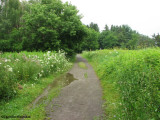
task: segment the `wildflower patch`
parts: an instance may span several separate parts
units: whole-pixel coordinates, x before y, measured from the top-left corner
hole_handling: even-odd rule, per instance
[[[17,84],[23,84],[27,82],[32,82],[34,83],[39,82],[40,78],[46,77],[51,74],[56,73],[61,73],[67,69],[71,64],[67,59],[65,56],[65,53],[58,51],[60,52],[53,52],[49,51],[45,53],[39,52],[29,52],[11,53],[7,53],[1,54],[0,61],[0,100],[5,99],[9,99],[14,96],[18,93],[18,88]]]

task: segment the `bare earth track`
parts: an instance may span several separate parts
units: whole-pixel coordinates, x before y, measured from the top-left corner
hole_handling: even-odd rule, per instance
[[[51,101],[46,108],[47,116],[46,120],[47,119],[54,120],[92,120],[98,116],[102,116],[103,113],[102,108],[102,103],[103,105],[102,98],[102,90],[100,86],[100,82],[91,66],[88,63],[88,62],[79,55],[77,55],[77,59],[73,67],[69,72],[71,74],[77,79],[67,86],[63,88],[59,96]],[[80,68],[78,64],[80,62],[86,63],[87,69]]]

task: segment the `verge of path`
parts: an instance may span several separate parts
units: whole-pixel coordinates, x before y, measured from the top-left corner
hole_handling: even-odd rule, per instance
[[[103,101],[102,100],[102,89],[101,89],[99,80],[96,75],[92,67],[88,63],[88,62],[79,55],[77,55],[77,59],[73,67],[69,72],[71,74],[73,74],[74,78],[78,79],[74,81],[70,84],[62,89],[59,96],[51,101],[47,106],[46,109],[47,116],[46,120],[48,119],[51,120],[92,120],[98,116],[102,116],[103,113],[102,108]],[[80,62],[84,62],[87,68],[87,69],[80,68],[78,64]]]

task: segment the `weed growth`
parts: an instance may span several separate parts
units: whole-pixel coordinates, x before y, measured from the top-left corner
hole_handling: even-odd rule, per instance
[[[12,97],[16,95],[17,95],[18,90],[20,85],[28,82],[35,83],[41,82],[40,79],[41,78],[46,77],[51,74],[56,73],[60,73],[64,71],[71,65],[65,57],[64,53],[58,52],[59,53],[47,51],[49,52],[45,53],[39,52],[30,52],[12,53],[8,53],[0,54],[0,100],[4,99],[8,100]]]
[[[128,50],[105,50],[89,52],[84,52],[83,55],[92,64],[96,71],[101,81],[105,101],[104,108],[109,119],[134,120],[156,120],[160,119],[160,62],[160,48],[153,48],[155,49],[133,50],[134,51]]]

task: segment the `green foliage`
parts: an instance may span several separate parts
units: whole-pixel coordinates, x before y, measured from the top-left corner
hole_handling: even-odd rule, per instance
[[[139,48],[143,48],[152,47],[156,46],[155,40],[150,38],[149,37],[144,35],[140,35],[139,38],[137,46]]]
[[[86,27],[93,29],[97,32],[101,32],[99,30],[98,24],[96,24],[92,22]]]
[[[64,10],[61,18],[62,20],[62,22],[59,29],[60,31],[60,35],[59,39],[61,40],[61,44],[62,43],[60,48],[67,52],[67,55],[70,56],[76,51],[81,44],[84,39],[84,36],[85,38],[87,34],[86,31],[84,24],[83,26],[80,20],[81,18],[81,16],[77,15],[78,13],[78,11],[75,6],[73,6],[70,4],[66,3],[64,6]]]
[[[105,105],[106,113],[109,119],[122,119],[127,120],[127,119],[131,120],[136,119],[140,120],[147,119],[153,119],[157,120],[160,119],[159,113],[160,111],[159,107],[160,101],[160,96],[159,92],[160,88],[160,78],[159,80],[160,66],[160,51],[159,47],[154,49],[147,49],[134,51],[124,50],[107,50],[91,52],[86,52],[82,54],[93,64],[93,65],[97,73],[101,80],[102,87],[103,87],[104,98],[106,101]]]
[[[52,15],[51,12],[47,7],[47,5],[35,4],[36,5],[32,5],[31,9],[32,13],[26,13],[24,17],[25,22],[22,29],[22,33],[26,33],[24,34],[23,35],[23,49],[30,51],[37,50],[58,50],[58,48],[59,44],[57,39],[58,35],[57,30],[56,32],[57,26],[56,24],[59,24],[59,19],[55,13],[53,11]],[[53,43],[54,41],[54,45]]]
[[[159,34],[155,35],[154,33],[153,37],[155,41],[157,46],[159,47],[160,45],[160,35]]]
[[[84,28],[80,20],[81,17],[78,15],[78,11],[75,6],[72,5],[67,3],[63,4],[60,0],[50,0],[48,1],[42,1],[42,3],[35,4],[31,6],[31,14],[30,12],[26,13],[24,17],[24,21],[25,21],[22,28],[23,33],[23,48],[28,51],[39,50],[45,51],[46,50],[53,50],[57,51],[61,49],[62,49],[66,52],[67,56],[73,56],[76,48],[75,44],[80,44],[85,34]]]
[[[52,99],[58,95],[60,90],[62,86],[63,85],[58,84],[53,88],[50,90],[48,92],[47,96],[42,97],[38,102],[38,104],[31,104],[38,96],[42,94],[44,90],[49,84],[54,84],[52,83],[56,81],[56,77],[60,74],[53,74],[45,78],[41,78],[40,81],[42,82],[34,83],[26,83],[22,85],[23,87],[23,89],[19,90],[18,91],[19,94],[13,98],[8,101],[3,100],[1,101],[0,102],[0,114],[1,114],[0,118],[0,119],[4,119],[5,118],[1,118],[3,116],[22,116],[24,115],[32,117],[28,119],[32,120],[44,120],[46,116],[45,108],[46,106],[46,102],[50,102]],[[13,118],[9,118],[7,119],[9,120],[13,120]],[[14,119],[18,120],[20,119],[16,118],[18,119],[14,118]]]
[[[99,46],[98,41],[99,33],[95,31],[95,30],[90,28],[86,28],[87,32],[87,36],[85,37],[83,42],[81,46],[82,48],[82,50],[96,50]]]
[[[0,50],[3,51],[10,51],[11,45],[10,46],[10,41],[6,40],[0,40]]]
[[[4,99],[8,99],[16,94],[18,89],[18,83],[23,84],[23,83],[32,82],[39,82],[39,79],[43,77],[46,77],[51,74],[56,73],[60,73],[66,70],[70,65],[70,64],[66,58],[65,57],[64,53],[59,52],[57,53],[53,53],[49,52],[45,53],[39,53],[35,52],[35,53],[22,52],[20,53],[9,53],[1,54],[0,61],[0,85],[0,100]]]
[[[116,47],[118,44],[118,39],[116,35],[115,37],[115,34],[113,32],[109,31],[104,31],[100,34],[99,41],[98,39],[99,43],[101,49],[110,48]]]
[[[13,28],[18,28],[20,24],[20,18],[22,14],[20,13],[22,13],[20,4],[19,0],[7,0],[5,1],[1,1],[1,6],[2,4],[0,11],[0,34],[1,32],[0,37],[0,39],[7,39],[5,40],[9,39],[9,35]]]
[[[81,17],[82,16],[78,15],[78,11],[76,7],[68,3],[63,3],[59,0],[36,0],[24,1],[20,2],[19,0],[9,0],[7,1],[2,1],[3,6],[1,6],[0,19],[0,46],[2,46],[0,49],[2,51],[18,51],[18,52],[23,50],[32,51],[44,51],[51,50],[53,51],[64,50],[69,57],[74,56],[75,52],[82,42],[86,34],[85,28],[81,21],[80,22]]]

